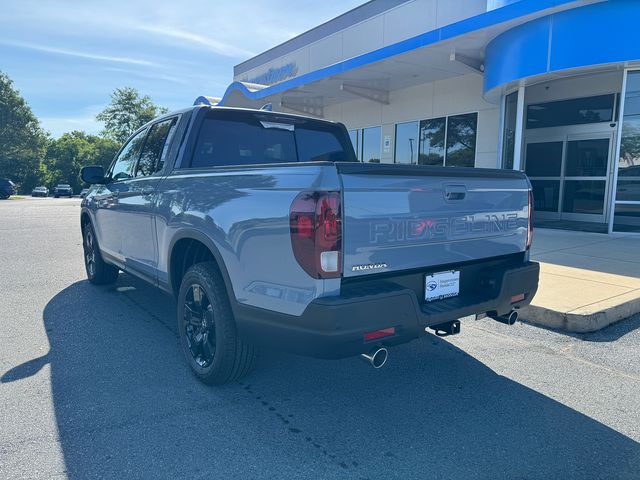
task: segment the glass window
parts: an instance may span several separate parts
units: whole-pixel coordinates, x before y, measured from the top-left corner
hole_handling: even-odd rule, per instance
[[[618,173],[617,192],[616,199],[620,201],[640,201],[640,114],[627,115],[625,110],[624,120],[622,128],[622,133]]]
[[[513,169],[515,148],[515,139],[517,116],[517,108],[518,92],[515,92],[508,95],[505,99],[505,103],[503,139],[502,164],[503,168],[508,169]]]
[[[446,122],[446,117],[424,120],[420,122],[419,141],[419,156],[418,163],[422,165],[444,165]]]
[[[362,161],[368,163],[380,163],[381,155],[381,127],[373,127],[362,129]]]
[[[469,113],[471,114],[457,115],[448,117],[447,132],[447,146],[445,166],[473,167],[475,163],[476,137],[477,131],[477,113]]]
[[[352,161],[353,159],[347,147],[346,138],[337,135],[338,131],[332,125],[295,120],[287,123],[288,119],[281,120],[277,117],[262,117],[258,115],[248,115],[243,112],[233,114],[225,112],[224,117],[214,116],[205,119],[197,139],[191,166],[198,167],[282,163],[302,161]]]
[[[619,232],[635,232],[640,233],[640,204],[617,204],[615,207],[615,212],[613,230]]]
[[[527,115],[526,128],[530,129],[582,124],[605,122],[612,122],[615,99],[615,94],[605,95],[528,105],[527,109]]]
[[[298,161],[302,162],[319,161],[344,162],[349,160],[344,147],[340,142],[333,131],[316,129],[298,128],[295,131],[296,143],[298,151]]]
[[[413,122],[401,123],[396,125],[395,140],[395,151],[394,158],[396,163],[409,164],[418,164],[418,146],[419,124],[418,120]]]
[[[604,206],[606,182],[602,180],[569,180],[564,182],[563,204],[562,211],[568,213],[601,214],[604,212]]]
[[[525,170],[527,174],[532,177],[559,177],[561,172],[563,147],[563,142],[557,142],[529,143],[526,148],[526,166]]]
[[[624,114],[625,117],[630,116],[640,115],[640,72],[630,72],[627,78],[626,93],[625,97]]]
[[[627,73],[627,78],[624,105],[624,116],[622,120],[622,130],[619,162],[618,167],[618,177],[616,189],[616,201],[635,202],[631,204],[616,204],[614,213],[613,230],[623,232],[640,232],[640,70]]]
[[[177,123],[177,117],[154,124],[149,131],[139,160],[136,169],[136,177],[151,175],[161,169],[164,163],[173,132]]]
[[[538,211],[557,212],[558,210],[559,198],[560,180],[531,180],[534,200],[534,212]]]
[[[348,132],[355,154],[359,161],[361,153],[360,151],[359,136],[359,130],[349,130]]]
[[[115,181],[132,178],[135,164],[140,154],[147,130],[143,130],[131,138],[121,151],[113,165],[110,177]]]
[[[565,176],[606,176],[608,163],[609,151],[609,139],[590,139],[586,140],[569,141],[568,143]]]

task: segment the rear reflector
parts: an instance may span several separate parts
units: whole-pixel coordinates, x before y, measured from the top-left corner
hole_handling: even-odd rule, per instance
[[[389,328],[383,329],[370,332],[364,334],[364,338],[365,342],[371,341],[390,336],[395,334],[395,327],[391,327]]]
[[[519,294],[511,297],[511,303],[515,303],[521,301],[525,299],[525,294]]]

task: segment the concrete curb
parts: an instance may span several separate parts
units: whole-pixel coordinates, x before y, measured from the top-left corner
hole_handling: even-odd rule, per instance
[[[588,333],[597,331],[619,321],[623,320],[640,312],[640,298],[636,297],[622,303],[607,306],[603,305],[599,309],[597,304],[592,306],[589,312],[579,312],[580,310],[569,312],[565,312],[555,311],[541,306],[533,305],[522,308],[519,312],[520,318],[530,323],[546,327],[574,333]]]

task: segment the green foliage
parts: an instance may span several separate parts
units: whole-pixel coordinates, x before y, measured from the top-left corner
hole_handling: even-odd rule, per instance
[[[9,178],[18,184],[22,192],[31,190],[36,184],[43,169],[42,163],[47,145],[47,135],[42,129],[38,120],[18,91],[13,87],[13,83],[7,75],[0,71],[0,176]]]
[[[102,136],[91,135],[80,131],[67,132],[57,139],[50,139],[24,99],[16,89],[8,76],[0,71],[0,176],[9,178],[18,184],[21,193],[30,193],[35,186],[42,185],[52,188],[59,183],[69,183],[77,194],[83,186],[79,174],[82,167],[90,165],[101,165],[107,170],[121,145],[131,133],[144,124],[167,110],[153,104],[148,96],[142,96],[133,88],[116,89],[111,96],[111,104],[96,117],[105,123],[105,129]]]
[[[82,187],[82,182],[79,176],[80,169],[85,166],[94,165],[101,165],[106,169],[118,151],[119,144],[110,139],[87,134],[80,131],[74,131],[63,134],[59,139],[51,141],[46,153],[44,183],[51,188],[60,183],[69,183],[77,193]]]
[[[153,103],[149,96],[142,96],[135,88],[127,87],[116,89],[111,96],[111,103],[101,112],[95,117],[99,121],[104,122],[105,126],[103,133],[104,136],[122,144],[133,132],[146,123],[159,115],[168,111],[166,108],[159,107]]]

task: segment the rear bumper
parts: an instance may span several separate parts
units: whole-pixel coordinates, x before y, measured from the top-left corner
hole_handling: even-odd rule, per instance
[[[298,317],[280,314],[252,307],[237,306],[236,316],[239,333],[245,341],[256,345],[280,349],[305,356],[321,358],[343,358],[367,352],[377,345],[392,346],[408,342],[424,334],[427,327],[455,320],[469,315],[485,313],[492,315],[504,315],[512,310],[529,304],[537,291],[540,266],[532,261],[517,267],[499,271],[487,271],[482,274],[489,282],[480,281],[478,288],[454,298],[428,303],[421,300],[413,289],[405,288],[388,281],[375,285],[345,291],[341,296],[318,298],[309,304],[302,316]],[[364,333],[395,326],[396,335],[376,341],[364,342]],[[524,300],[512,303],[512,296],[524,294]]]

